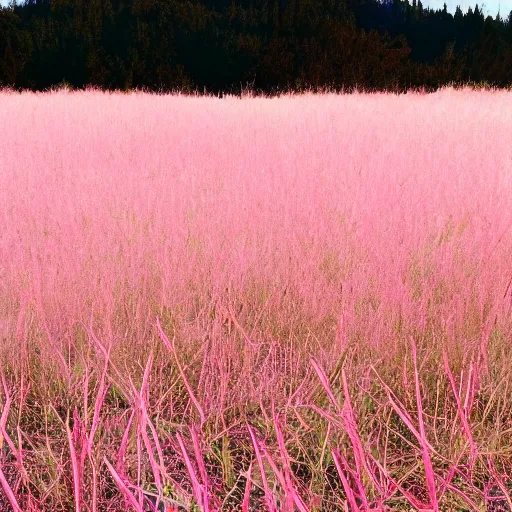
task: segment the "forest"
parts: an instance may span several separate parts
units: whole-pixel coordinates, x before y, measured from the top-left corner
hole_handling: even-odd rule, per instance
[[[512,14],[485,17],[478,5],[463,13],[459,6],[453,16],[446,8],[435,10],[425,8],[420,0],[391,0],[383,2],[375,0],[24,0],[0,9],[0,87],[38,91],[64,85],[78,89],[94,86],[102,89],[126,91],[136,89],[165,92],[176,91],[221,94],[240,94],[245,91],[268,94],[308,90],[350,91],[356,89],[370,91],[434,90],[447,85],[474,84],[480,86],[507,87],[512,81]]]

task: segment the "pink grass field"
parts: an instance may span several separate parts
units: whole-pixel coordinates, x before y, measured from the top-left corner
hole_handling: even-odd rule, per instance
[[[244,99],[89,92],[0,93],[0,512],[179,511],[491,511],[512,509],[512,93],[446,89],[431,95],[310,95]]]

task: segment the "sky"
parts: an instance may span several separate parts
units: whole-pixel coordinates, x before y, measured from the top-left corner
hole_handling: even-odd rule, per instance
[[[422,0],[423,6],[435,9],[442,8],[444,1],[446,1],[448,13],[454,13],[457,5],[460,5],[463,12],[467,11],[469,6],[474,9],[476,3],[482,8],[485,16],[489,15],[495,17],[499,11],[502,18],[506,19],[512,8],[512,0],[432,0]]]
[[[506,19],[512,8],[512,0],[485,0],[478,2],[475,0],[446,0],[447,8],[449,12],[454,13],[457,5],[460,5],[463,12],[467,12],[468,6],[473,8],[477,2],[481,8],[484,4],[483,11],[485,16],[490,15],[494,18],[499,10],[502,18]],[[435,9],[442,8],[445,0],[422,0],[423,6]],[[6,6],[9,2],[9,0],[0,0],[0,5]]]

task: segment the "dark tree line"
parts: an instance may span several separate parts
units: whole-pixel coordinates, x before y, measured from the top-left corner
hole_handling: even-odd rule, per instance
[[[485,17],[477,5],[464,15],[459,8],[453,16],[444,9],[435,11],[424,8],[420,0],[337,0],[26,0],[23,4],[0,9],[0,85],[22,89],[43,90],[64,82],[78,89],[91,84],[108,90],[142,88],[157,91],[175,90],[240,93],[243,88],[268,93],[287,90],[322,89],[351,90],[355,87],[371,90],[403,90],[422,87],[431,90],[447,84],[482,83],[499,86],[512,84],[512,12],[506,19]]]

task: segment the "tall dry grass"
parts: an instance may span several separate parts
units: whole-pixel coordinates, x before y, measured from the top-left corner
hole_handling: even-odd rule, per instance
[[[249,511],[486,510],[510,507],[512,418],[511,413],[512,195],[511,94],[447,89],[432,95],[336,95],[241,99],[94,93],[0,94],[0,406],[0,510],[28,511],[225,510]]]

